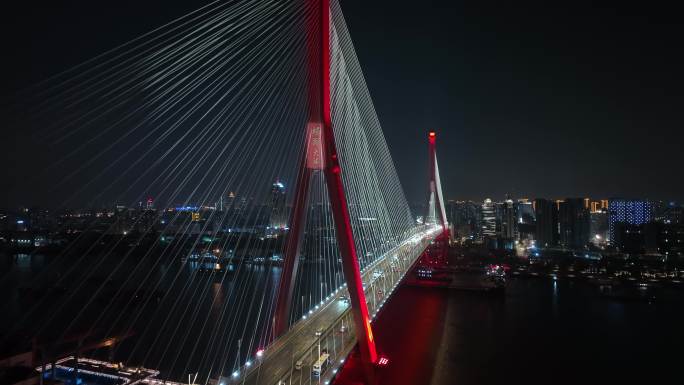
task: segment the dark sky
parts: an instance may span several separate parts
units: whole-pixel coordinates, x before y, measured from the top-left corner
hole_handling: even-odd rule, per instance
[[[502,198],[508,192],[516,197],[625,196],[684,201],[683,157],[684,129],[682,114],[684,82],[682,48],[684,30],[678,11],[656,2],[641,2],[639,7],[619,2],[534,2],[446,1],[438,2],[341,0],[341,4],[382,125],[409,200],[422,200],[426,187],[426,130],[438,131],[438,152],[445,197],[463,199]],[[27,4],[2,13],[3,67],[1,83],[3,103],[12,98],[14,91],[81,62],[202,5],[207,1],[148,0],[107,2],[74,0],[51,2],[31,9]],[[9,170],[20,166],[8,165],[1,171],[0,178],[16,189],[16,174]],[[4,125],[4,137],[11,136],[12,127]]]

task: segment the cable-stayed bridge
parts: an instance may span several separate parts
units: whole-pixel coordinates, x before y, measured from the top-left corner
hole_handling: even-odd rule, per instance
[[[408,205],[373,105],[339,4],[334,0],[247,1],[216,1],[35,86],[29,92],[38,99],[31,107],[31,118],[42,122],[41,138],[70,149],[53,163],[49,172],[60,175],[53,186],[54,192],[69,191],[64,205],[87,196],[91,202],[116,201],[141,202],[134,214],[114,212],[104,231],[95,221],[84,233],[100,234],[87,242],[74,266],[90,266],[84,271],[70,270],[60,279],[80,275],[72,293],[52,306],[71,310],[61,335],[85,325],[91,330],[124,330],[140,337],[129,350],[131,364],[170,366],[169,376],[194,372],[193,382],[261,384],[328,383],[348,353],[356,346],[371,378],[374,366],[384,362],[374,342],[372,319],[431,242],[448,235],[435,148],[435,132],[428,133],[428,175],[415,178],[426,182],[428,212],[418,224]],[[149,291],[159,291],[161,307],[152,308],[150,295],[137,304],[132,299]],[[60,318],[59,308],[48,313],[46,325]],[[112,301],[97,306],[97,299],[106,291]],[[107,258],[118,253],[124,255],[105,269]],[[98,286],[87,279],[105,277]],[[87,287],[91,284],[89,295],[78,297]],[[95,245],[115,242],[102,250]],[[90,258],[97,250],[103,257]],[[155,208],[152,202],[167,202]]]

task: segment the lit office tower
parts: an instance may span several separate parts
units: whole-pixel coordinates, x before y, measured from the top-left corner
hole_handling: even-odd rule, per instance
[[[559,241],[562,246],[572,249],[578,249],[586,246],[589,241],[590,235],[590,215],[587,202],[582,198],[569,198],[559,204],[559,224],[560,236]]]
[[[487,198],[484,202],[482,206],[482,235],[485,237],[496,237],[496,208],[494,204],[491,199]]]
[[[446,204],[447,210],[447,218],[449,223],[453,228],[454,234],[457,238],[464,237],[470,237],[474,238],[478,237],[481,231],[480,214],[481,205],[471,201],[457,201],[451,200]]]
[[[557,244],[558,236],[558,229],[557,222],[558,214],[556,202],[545,199],[535,199],[536,235],[537,244],[541,247],[552,247]]]
[[[535,222],[535,214],[534,205],[526,199],[520,199],[517,203],[517,220],[518,224],[526,224],[533,225]]]
[[[591,221],[590,230],[590,236],[591,242],[598,246],[603,245],[606,243],[608,236],[608,211],[604,209],[599,209],[597,210],[592,210],[590,214]],[[601,206],[592,206],[592,208],[596,208]]]
[[[285,207],[286,190],[284,184],[277,180],[272,186],[271,195],[271,213],[269,223],[270,228],[284,228],[287,224],[287,217]]]
[[[226,194],[219,197],[219,201],[217,203],[217,208],[221,211],[229,211],[233,209],[234,208],[235,196],[236,198],[235,193],[231,191]]]
[[[668,224],[677,225],[684,224],[684,207],[680,205],[675,202],[669,202],[660,210],[654,210],[655,213],[654,220],[661,223]]]
[[[611,243],[615,242],[619,234],[619,224],[632,225],[640,225],[650,222],[654,216],[653,203],[646,200],[630,200],[618,198],[614,198],[609,200],[609,208],[608,212],[609,218],[609,235]]]
[[[502,211],[502,223],[501,234],[503,238],[508,239],[516,239],[517,235],[516,229],[517,227],[517,219],[515,207],[514,203],[511,199],[507,199],[503,204]]]
[[[235,193],[231,191],[227,195],[226,199],[224,201],[224,209],[229,210],[231,210],[235,208],[235,201],[236,197]]]

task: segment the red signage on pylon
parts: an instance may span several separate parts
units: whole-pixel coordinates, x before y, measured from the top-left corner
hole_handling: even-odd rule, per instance
[[[322,144],[322,124],[318,123],[308,123],[307,128],[307,159],[306,164],[308,169],[322,170],[324,167],[324,162]]]

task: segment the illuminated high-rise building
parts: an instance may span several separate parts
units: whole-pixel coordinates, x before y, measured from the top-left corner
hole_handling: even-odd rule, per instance
[[[480,215],[481,205],[471,201],[459,201],[449,200],[446,204],[446,208],[448,223],[452,226],[456,237],[474,238],[478,238],[481,231],[481,220]]]
[[[494,203],[488,198],[483,201],[482,207],[482,235],[485,237],[496,237],[496,208]]]
[[[604,246],[608,239],[608,210],[603,209],[599,209],[595,211],[592,210],[590,214],[591,221],[590,228],[590,241],[597,246]],[[591,202],[594,203],[600,203],[598,202]]]
[[[585,207],[589,209],[591,213],[595,213],[603,211],[607,212],[608,208],[608,201],[606,200],[589,200],[589,204],[588,208],[585,204]],[[585,203],[586,201],[589,198],[585,198]]]
[[[590,207],[590,212],[593,213],[599,212],[601,210],[599,201],[592,201]]]
[[[526,224],[533,225],[535,222],[535,215],[534,202],[529,202],[526,198],[525,200],[519,199],[517,203],[517,220],[518,224]]]
[[[502,208],[501,233],[503,238],[511,240],[517,238],[517,222],[516,207],[512,199],[508,199],[503,203]]]
[[[608,219],[609,223],[609,235],[611,243],[615,243],[619,234],[618,224],[633,225],[641,225],[649,222],[653,219],[654,215],[653,203],[647,200],[633,200],[618,198],[614,198],[609,201]]]
[[[278,180],[272,185],[271,194],[271,200],[270,204],[271,208],[271,213],[269,221],[269,227],[277,229],[281,229],[287,227],[287,216],[285,204],[286,198],[286,190],[284,184]]]

